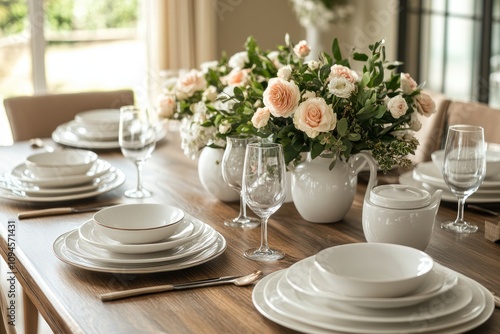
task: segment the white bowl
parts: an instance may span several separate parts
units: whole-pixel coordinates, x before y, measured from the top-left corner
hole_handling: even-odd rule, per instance
[[[124,204],[106,208],[95,213],[93,217],[99,232],[112,239],[122,243],[136,244],[153,243],[166,239],[175,233],[184,217],[184,212],[180,209],[169,205],[145,203],[137,204]]]
[[[96,161],[99,155],[89,150],[73,149],[65,149],[52,152],[47,152],[31,155],[25,160],[25,164],[28,169],[34,176],[43,178],[80,175],[84,175],[89,171]]]
[[[119,125],[119,120],[120,114],[119,109],[98,109],[77,113],[74,118],[77,124],[79,124],[88,130],[95,131],[118,131]]]
[[[430,256],[423,252],[413,248],[401,245],[381,243],[354,243],[327,248],[319,252],[315,257],[315,264],[323,278],[330,282],[332,290],[347,296],[358,297],[381,298],[398,297],[408,295],[422,284],[431,272],[434,262]]]
[[[486,168],[485,179],[490,177],[495,176],[500,172],[500,151],[487,149],[486,154]],[[437,168],[442,172],[444,157],[444,150],[439,150],[431,153],[431,158]]]

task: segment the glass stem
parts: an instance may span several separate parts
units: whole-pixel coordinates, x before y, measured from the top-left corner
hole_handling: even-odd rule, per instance
[[[138,161],[137,163],[136,161],[137,173],[137,186],[136,188],[137,192],[141,192],[142,190],[142,182],[141,178],[142,170],[142,161]]]
[[[455,221],[456,224],[461,224],[459,225],[466,224],[466,223],[464,219],[464,214],[465,198],[463,197],[457,197],[458,201],[458,208],[457,217]]]
[[[246,218],[246,201],[242,191],[240,191],[240,210],[239,215],[237,219]]]
[[[265,253],[269,252],[268,238],[267,227],[269,216],[264,216],[266,217],[261,217],[261,244],[258,251],[261,252]]]

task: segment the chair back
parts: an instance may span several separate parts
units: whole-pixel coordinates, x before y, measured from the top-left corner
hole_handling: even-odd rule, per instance
[[[116,109],[122,106],[134,104],[134,95],[132,90],[117,90],[113,91],[85,92],[76,93],[54,94],[12,97],[4,99],[4,103],[6,114],[10,124],[13,140],[18,141],[26,140],[37,137],[43,138],[50,137],[53,131],[61,124],[71,121],[77,113],[90,110],[99,109]]]

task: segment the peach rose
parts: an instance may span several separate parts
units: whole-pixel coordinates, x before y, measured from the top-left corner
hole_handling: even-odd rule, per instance
[[[416,99],[417,111],[421,114],[427,117],[430,117],[430,115],[436,112],[436,107],[435,103],[432,98],[428,94],[424,93],[420,93],[420,94],[416,96]]]
[[[177,97],[182,100],[192,96],[196,91],[205,90],[207,83],[202,72],[193,69],[185,74],[178,80],[175,88]]]
[[[293,119],[295,127],[300,130],[305,132],[310,138],[315,138],[322,132],[327,132],[335,129],[337,121],[337,117],[331,106],[327,104],[323,98],[310,98],[299,105]]]
[[[222,82],[230,86],[238,86],[242,87],[247,85],[249,81],[249,77],[250,69],[233,69],[229,74],[222,78],[221,79]]]
[[[409,94],[413,92],[418,86],[417,84],[411,76],[407,73],[401,73],[400,76],[400,83],[401,89],[404,94]]]
[[[269,80],[268,85],[263,94],[263,100],[264,104],[269,110],[274,117],[290,117],[296,109],[300,99],[300,91],[297,85],[293,82],[289,82],[279,78],[273,78]]]
[[[175,97],[171,94],[164,94],[159,97],[157,103],[159,111],[159,116],[163,118],[172,118],[176,110],[176,101]]]
[[[392,98],[387,102],[387,106],[390,111],[392,116],[396,119],[397,119],[406,114],[407,109],[408,111],[408,106],[405,99],[402,96],[398,95]]]
[[[306,41],[304,39],[297,44],[295,45],[293,49],[295,54],[299,57],[302,58],[304,58],[309,55],[309,54],[311,50]]]
[[[270,112],[268,108],[258,108],[252,117],[251,121],[252,121],[253,126],[258,129],[263,127],[267,125],[270,118]]]
[[[331,67],[329,76],[328,80],[330,81],[334,78],[340,77],[344,78],[351,83],[355,84],[358,80],[358,76],[356,72],[345,66],[336,64]]]

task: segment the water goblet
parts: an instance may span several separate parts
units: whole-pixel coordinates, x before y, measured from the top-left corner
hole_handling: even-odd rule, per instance
[[[283,150],[281,144],[269,143],[249,143],[247,146],[243,174],[243,192],[247,203],[254,213],[261,218],[261,240],[260,247],[247,250],[244,254],[247,258],[258,261],[274,261],[284,257],[284,253],[279,250],[271,249],[268,244],[268,232],[267,227],[269,217],[280,208],[284,201],[286,196],[286,167],[284,161]]]
[[[137,184],[136,188],[125,191],[124,195],[129,198],[147,198],[153,194],[148,190],[143,188],[141,178],[143,164],[150,158],[155,148],[156,142],[156,134],[155,127],[151,120],[148,109],[132,106],[122,106],[120,110],[119,137],[119,144],[122,153],[127,159],[131,160],[135,163],[137,170]]]
[[[245,199],[242,193],[242,179],[245,155],[247,144],[257,140],[257,138],[243,135],[235,135],[226,137],[226,147],[223,156],[221,165],[223,178],[226,184],[240,194],[240,209],[238,217],[224,222],[225,226],[236,227],[253,228],[258,226],[260,223],[259,219],[247,216]]]
[[[454,125],[449,128],[445,146],[445,153],[443,167],[442,171],[444,180],[451,191],[458,199],[458,212],[455,220],[442,223],[441,228],[458,233],[473,233],[479,230],[477,226],[464,220],[464,207],[466,199],[477,190],[485,177],[486,165],[485,154],[486,148],[484,140],[484,131],[482,127],[465,125]]]

